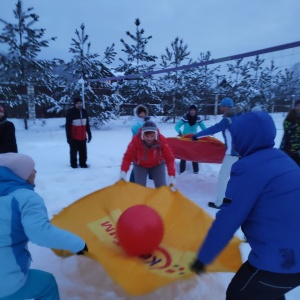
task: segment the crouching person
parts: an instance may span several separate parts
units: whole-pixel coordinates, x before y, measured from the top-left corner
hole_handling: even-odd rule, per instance
[[[126,180],[126,175],[133,161],[133,167],[135,182],[146,187],[146,183],[148,171],[154,182],[156,188],[167,185],[166,178],[166,166],[169,177],[169,184],[175,184],[175,159],[173,154],[166,141],[166,138],[162,135],[154,122],[148,120],[142,126],[137,134],[133,137],[124,155],[121,167],[121,179]]]
[[[28,250],[28,243],[29,241],[43,247],[67,250],[79,254],[83,254],[87,249],[85,242],[79,236],[51,225],[43,199],[34,191],[34,182],[36,174],[35,164],[31,157],[23,154],[11,153],[0,154],[0,255],[1,259],[0,268],[0,300],[39,299],[57,300],[60,299],[57,283],[53,275],[47,272],[30,268],[31,260],[31,256]]]

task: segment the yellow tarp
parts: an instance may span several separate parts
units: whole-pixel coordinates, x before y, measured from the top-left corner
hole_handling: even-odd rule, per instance
[[[66,208],[52,219],[51,223],[61,228],[66,229],[82,237],[87,243],[89,250],[88,256],[97,261],[106,269],[108,273],[129,295],[140,295],[148,293],[160,287],[176,280],[189,278],[195,275],[189,271],[189,265],[194,258],[213,220],[208,214],[178,191],[173,191],[168,187],[163,187],[156,189],[143,187],[134,183],[120,181],[113,185],[95,192],[82,198]],[[117,221],[122,212],[132,205],[145,204],[156,210],[163,219],[165,230],[164,238],[160,246],[151,256],[142,258],[129,256],[117,245],[116,228]],[[239,248],[240,240],[235,237],[212,264],[208,266],[207,272],[236,272],[242,263]],[[54,250],[57,255],[64,256],[66,252]]]

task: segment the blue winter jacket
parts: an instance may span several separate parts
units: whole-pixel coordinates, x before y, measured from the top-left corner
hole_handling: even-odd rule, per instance
[[[49,221],[46,208],[43,200],[38,194],[34,192],[34,186],[17,176],[9,169],[5,167],[0,167],[0,257],[1,261],[0,266],[0,298],[14,293],[22,287],[26,280],[31,261],[31,257],[27,245],[29,240],[34,243],[44,247],[68,250],[75,253],[84,248],[85,242],[79,237],[67,231],[59,229],[51,224]]]
[[[134,109],[133,115],[134,113],[133,121],[131,126],[132,136],[135,136],[138,132],[140,128],[141,128],[145,121],[144,118],[140,118],[138,114],[137,115],[137,110],[139,106],[142,106],[146,111],[146,116],[148,116],[148,112],[147,108],[141,105],[136,106]]]
[[[206,264],[212,262],[230,240],[238,228],[241,227],[251,248],[248,260],[255,267],[267,271],[281,273],[300,273],[300,219],[299,215],[300,209],[300,168],[289,156],[280,150],[273,148],[276,131],[275,125],[270,115],[266,112],[249,112],[240,117],[233,123],[231,131],[234,144],[241,158],[232,166],[231,175],[227,188],[221,210],[217,213],[216,217],[198,254],[198,259]]]
[[[218,132],[222,132],[222,136],[223,135],[226,148],[226,154],[234,156],[238,155],[234,148],[232,141],[231,132],[231,126],[238,116],[240,116],[242,111],[240,107],[237,106],[232,108],[225,114],[220,122],[196,134],[197,138],[218,133]]]

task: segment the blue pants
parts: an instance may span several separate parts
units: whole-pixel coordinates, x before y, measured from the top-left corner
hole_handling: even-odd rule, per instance
[[[33,269],[29,269],[28,276],[26,282],[18,291],[11,295],[0,299],[1,300],[22,300],[26,299],[47,300],[60,300],[59,294],[58,287],[54,276],[50,273],[39,270]]]

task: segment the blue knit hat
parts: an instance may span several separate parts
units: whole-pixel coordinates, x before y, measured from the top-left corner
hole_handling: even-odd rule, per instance
[[[226,97],[222,99],[219,105],[220,106],[233,107],[234,105],[234,103],[232,99],[227,97]]]

